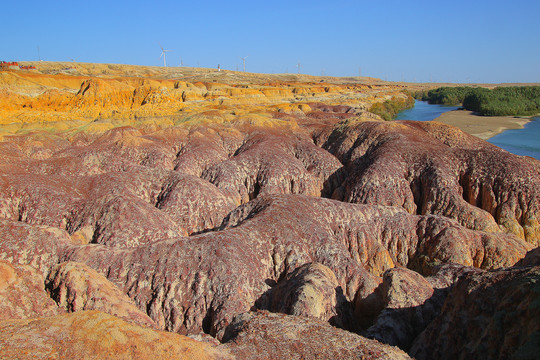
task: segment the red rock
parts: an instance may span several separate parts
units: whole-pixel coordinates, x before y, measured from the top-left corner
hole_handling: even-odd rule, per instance
[[[471,272],[460,278],[448,296],[440,314],[415,341],[411,349],[411,355],[418,359],[488,358],[492,359],[523,358],[531,359],[536,357],[540,351],[538,340],[540,312],[538,305],[540,298],[540,267],[535,267],[504,269],[488,272]]]
[[[13,265],[29,265],[36,269],[42,276],[46,277],[52,267],[59,263],[63,253],[67,248],[75,243],[66,231],[56,228],[44,226],[30,225],[14,221],[0,220],[0,259],[7,261]]]
[[[468,228],[496,232],[501,228],[537,244],[539,237],[538,215],[540,208],[540,163],[515,156],[481,140],[450,127],[438,123],[397,121],[391,122],[343,122],[337,125],[326,141],[324,147],[339,158],[345,165],[349,175],[346,181],[334,191],[334,197],[348,202],[401,206],[411,213],[440,215],[455,219]]]
[[[471,260],[478,266],[512,265],[524,256],[530,245],[509,235],[480,233],[462,227],[452,221],[434,216],[420,217],[395,208],[350,204],[319,198],[297,195],[261,196],[231,213],[221,230],[190,237],[152,243],[129,250],[110,252],[101,247],[75,246],[65,255],[66,259],[83,262],[107,276],[110,281],[128,290],[128,295],[135,300],[139,308],[148,309],[148,313],[161,328],[182,333],[198,333],[202,330],[221,337],[234,315],[249,310],[270,287],[268,283],[277,282],[279,278],[309,262],[320,262],[333,271],[346,300],[351,302],[368,275],[367,268],[375,275],[398,264],[404,266],[410,263],[434,264],[447,261],[463,261],[466,266]],[[455,255],[446,248],[453,243],[461,244]],[[462,254],[475,254],[474,261]]]
[[[333,272],[327,267],[318,263],[310,263],[297,268],[289,274],[268,292],[268,300],[263,296],[257,303],[257,308],[298,316],[308,316],[327,321],[336,326],[348,329],[355,328],[351,305],[346,299]]]
[[[84,310],[98,310],[123,319],[143,326],[155,328],[155,323],[144,313],[138,309],[132,300],[106,278],[82,263],[66,262],[57,265],[51,271],[45,283],[47,290],[59,307],[69,312],[74,312]]]
[[[245,140],[243,145],[237,150],[234,157],[213,166],[203,173],[203,178],[214,184],[228,195],[234,198],[238,204],[247,202],[260,195],[271,194],[304,194],[316,196],[320,196],[324,188],[324,182],[342,165],[334,157],[313,144],[311,140],[299,135],[288,134],[284,131],[277,130],[255,131]]]
[[[371,326],[362,334],[364,335],[390,345],[398,346],[408,352],[413,342],[418,336],[440,312],[448,293],[460,274],[462,275],[469,272],[480,271],[474,268],[469,268],[454,264],[448,264],[437,269],[435,275],[425,278],[413,271],[403,268],[395,268],[385,271],[382,284],[366,299],[357,298],[356,309],[359,316],[366,316],[359,311],[368,309],[367,315],[378,314]]]
[[[50,316],[58,314],[59,310],[56,304],[46,293],[43,285],[44,281],[43,276],[30,266],[14,265],[6,261],[0,260],[0,320],[31,318],[37,317]]]
[[[145,312],[159,328],[186,334],[208,333],[221,339],[235,315],[258,308],[319,318],[350,330],[369,327],[371,336],[407,348],[438,312],[446,293],[463,270],[440,267],[448,262],[490,270],[515,265],[533,246],[518,238],[534,243],[537,236],[538,166],[441,125],[378,121],[358,108],[312,104],[311,111],[264,118],[289,123],[269,129],[247,122],[240,126],[202,125],[205,116],[217,120],[225,114],[217,109],[194,120],[190,128],[156,132],[128,127],[115,128],[102,135],[77,135],[70,144],[55,137],[14,137],[10,146],[3,144],[0,164],[3,174],[0,185],[0,257],[14,265],[30,265],[45,277],[54,269],[48,282],[62,294],[56,299],[67,309],[96,308],[146,323]],[[65,261],[81,262],[81,269],[69,275],[54,267]],[[166,99],[155,92],[148,92],[152,102]],[[518,235],[500,233],[500,226]],[[38,142],[51,138],[51,146]],[[334,200],[320,198],[333,194]]]
[[[296,358],[311,359],[411,359],[408,355],[397,348],[380,343],[374,340],[370,340],[346,331],[332,327],[323,321],[311,318],[291,316],[262,312],[241,314],[234,319],[225,336],[226,343],[219,347],[228,350],[238,358],[245,359],[292,359]]]

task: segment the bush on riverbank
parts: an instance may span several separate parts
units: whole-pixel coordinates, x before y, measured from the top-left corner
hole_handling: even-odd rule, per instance
[[[426,100],[431,104],[457,105],[462,104],[465,109],[487,116],[528,116],[540,113],[540,86],[526,86],[522,87],[499,87],[492,90],[484,88],[460,87],[443,87],[426,92],[414,94],[417,99]]]
[[[468,110],[477,112],[486,116],[513,116],[517,115],[528,116],[540,113],[540,86],[533,87],[500,87],[492,90],[482,89],[476,89],[481,91],[476,91],[465,98],[463,102],[463,107]]]
[[[399,112],[414,107],[414,98],[410,95],[408,93],[406,98],[400,97],[395,96],[390,99],[380,103],[375,103],[370,107],[369,111],[376,114],[380,116],[387,121],[393,120]]]
[[[464,99],[479,88],[463,87],[442,87],[437,89],[431,90],[427,93],[427,101],[431,104],[453,105],[457,105],[463,103]]]

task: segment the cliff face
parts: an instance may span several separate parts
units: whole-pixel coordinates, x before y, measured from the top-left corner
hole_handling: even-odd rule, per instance
[[[536,263],[539,234],[540,163],[512,155],[456,129],[438,123],[386,122],[365,110],[368,104],[397,91],[360,85],[251,80],[253,84],[223,81],[116,78],[80,75],[78,89],[69,77],[41,73],[31,85],[18,74],[22,96],[13,98],[14,108],[24,103],[37,82],[54,79],[72,90],[49,96],[48,106],[23,113],[28,119],[55,109],[70,114],[119,111],[106,119],[75,124],[64,131],[6,134],[0,145],[0,302],[6,331],[0,341],[10,342],[16,332],[42,341],[41,345],[63,356],[72,356],[60,339],[68,331],[81,350],[104,354],[154,339],[160,346],[136,350],[155,357],[173,341],[174,354],[261,359],[269,354],[358,358],[408,358],[402,350],[423,359],[434,353],[451,357],[476,356],[488,345],[492,359],[530,353],[538,316],[533,307],[539,296],[532,285],[537,278]],[[142,108],[164,115],[151,124],[133,119]],[[116,333],[110,344],[98,344],[81,339]],[[16,349],[27,351],[26,344],[20,342],[0,354],[10,357]],[[500,332],[500,321],[510,328],[527,327],[527,331]],[[171,332],[198,337],[204,345]],[[464,323],[475,325],[463,335],[459,333]],[[493,340],[474,331],[486,328]],[[65,329],[53,334],[46,327]],[[42,92],[30,101],[43,101]],[[513,311],[514,299],[522,310]],[[160,83],[165,90],[152,91]],[[492,302],[503,297],[503,305]]]

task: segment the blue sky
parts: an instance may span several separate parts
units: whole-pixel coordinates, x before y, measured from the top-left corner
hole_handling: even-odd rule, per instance
[[[296,64],[301,63],[301,72],[314,75],[349,76],[362,75],[397,81],[506,82],[540,82],[540,0],[486,1],[482,0],[428,1],[316,1],[136,1],[33,1],[3,3],[1,15],[3,26],[0,44],[0,60],[34,60],[69,61],[153,65],[161,65],[159,42],[170,51],[167,55],[168,65],[179,65],[182,60],[185,66],[220,67],[231,70],[242,69],[242,57],[246,56],[246,71],[268,73],[297,72]]]

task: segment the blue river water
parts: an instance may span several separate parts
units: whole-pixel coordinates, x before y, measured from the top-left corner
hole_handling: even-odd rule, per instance
[[[522,129],[512,130],[508,130],[487,140],[491,143],[517,155],[526,155],[540,160],[540,117],[535,117]],[[429,121],[433,120],[445,112],[460,108],[455,106],[434,105],[421,101],[416,101],[414,108],[400,112],[396,118],[398,120],[406,120]]]
[[[454,110],[458,109],[460,107],[454,106],[437,105],[429,104],[425,101],[421,101],[415,100],[415,106],[412,108],[401,112],[397,115],[396,120],[410,120],[425,121],[429,121],[433,120],[438,117],[443,113]]]

